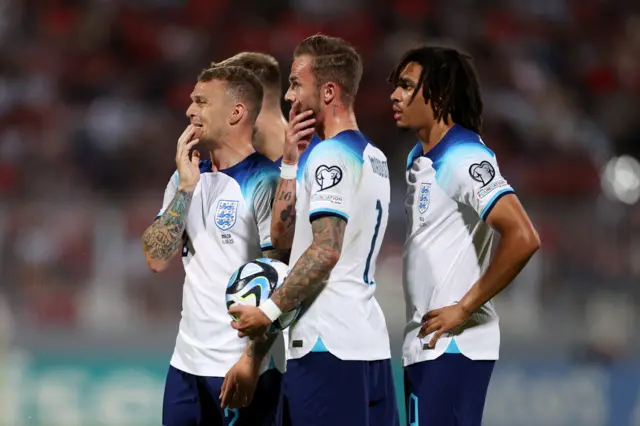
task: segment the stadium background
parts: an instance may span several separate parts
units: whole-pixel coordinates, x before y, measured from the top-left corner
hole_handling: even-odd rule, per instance
[[[640,368],[637,307],[640,279],[640,180],[635,158],[640,157],[640,3],[621,0],[321,0],[92,0],[0,0],[0,389],[0,425],[159,425],[162,385],[179,318],[182,277],[179,261],[166,273],[154,276],[146,269],[139,237],[159,209],[165,184],[174,169],[175,141],[186,123],[184,113],[195,76],[209,61],[222,59],[242,50],[266,51],[278,57],[286,76],[294,44],[317,31],[344,37],[357,46],[366,62],[357,107],[360,126],[388,156],[392,173],[393,209],[377,268],[378,298],[386,313],[397,360],[404,319],[400,256],[404,233],[404,163],[414,139],[393,129],[386,75],[400,52],[420,41],[452,41],[473,53],[481,77],[486,105],[485,141],[497,154],[503,172],[517,190],[542,237],[543,247],[511,288],[497,299],[502,328],[502,356],[491,384],[485,426],[571,425],[640,426]]]

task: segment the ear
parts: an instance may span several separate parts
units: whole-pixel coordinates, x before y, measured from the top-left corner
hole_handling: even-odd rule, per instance
[[[325,104],[329,104],[335,100],[337,100],[339,95],[338,92],[339,90],[336,84],[332,82],[328,82],[323,85],[321,89],[321,98]]]
[[[247,113],[245,105],[241,103],[239,103],[234,106],[232,113],[229,119],[229,124],[231,125],[235,125],[239,123],[243,118],[246,113]]]

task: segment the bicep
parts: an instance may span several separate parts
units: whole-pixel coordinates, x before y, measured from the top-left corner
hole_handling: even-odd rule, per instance
[[[341,252],[342,248],[347,221],[340,215],[327,214],[327,215],[315,218],[312,222],[313,244],[331,250],[335,250],[339,253]]]
[[[518,198],[513,192],[501,197],[495,203],[485,219],[486,223],[503,236],[509,234],[522,236],[528,240],[539,240],[534,227]]]

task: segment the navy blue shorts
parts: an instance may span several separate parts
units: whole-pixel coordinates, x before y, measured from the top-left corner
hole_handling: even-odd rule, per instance
[[[287,371],[284,376],[284,411],[283,426],[399,426],[399,422],[394,385],[390,360],[370,361],[342,361],[328,352],[312,352],[299,359],[295,359],[287,361]]]
[[[189,374],[170,366],[167,376],[163,404],[163,426],[280,426],[282,413],[282,374],[276,370],[270,370],[264,373],[260,377],[252,403],[249,407],[239,409],[222,408],[219,397],[224,378],[218,377],[203,377]]]
[[[474,361],[460,354],[445,354],[434,360],[425,361],[410,365],[404,369],[405,394],[407,411],[407,426],[481,426],[487,392],[495,361]]]

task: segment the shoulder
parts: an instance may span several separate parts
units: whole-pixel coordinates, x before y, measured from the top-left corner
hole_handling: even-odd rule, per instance
[[[499,171],[495,155],[491,150],[481,143],[466,141],[451,147],[434,166],[436,170],[436,180],[445,186],[450,185],[463,190],[471,190],[479,185],[483,186],[487,185],[491,182],[499,175]]]
[[[279,173],[280,159],[274,162],[267,157],[257,152],[249,157],[247,166],[250,170],[252,176],[270,176],[275,174],[278,175]]]
[[[280,174],[280,170],[277,164],[261,154],[256,153],[247,159],[245,179],[240,184],[245,198],[254,199],[258,193],[268,194],[274,192],[279,180]]]
[[[475,161],[494,160],[495,156],[494,152],[486,146],[479,135],[471,131],[464,129],[456,131],[451,137],[439,144],[431,151],[426,155],[433,161],[433,166],[436,170],[453,167],[457,168],[463,165],[471,163]]]
[[[367,148],[377,149],[369,140],[365,135],[358,131],[349,130],[340,133],[332,138],[323,141],[315,146],[310,156],[310,161],[315,161],[333,159],[341,159],[362,164],[364,158],[364,154]]]
[[[253,181],[258,180],[266,176],[277,175],[279,170],[277,165],[271,160],[259,153],[255,152],[237,164],[227,169],[221,170],[220,172],[232,178],[242,187]]]
[[[275,180],[276,184],[279,179],[280,173],[280,161],[275,162],[264,156],[262,154],[256,153],[252,160],[251,166],[251,179],[258,181],[257,184],[271,184]]]

